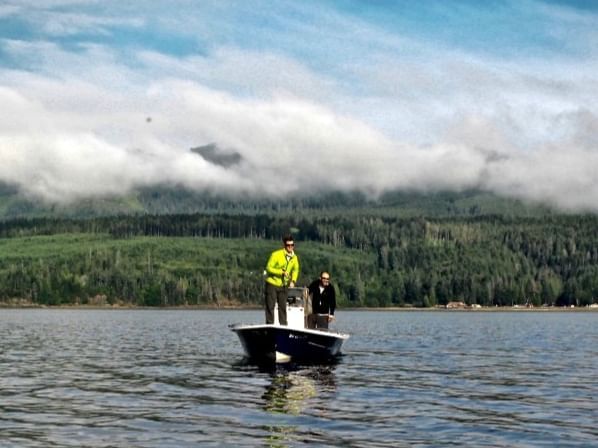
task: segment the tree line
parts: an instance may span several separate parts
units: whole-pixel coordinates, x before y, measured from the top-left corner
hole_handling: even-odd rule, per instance
[[[327,215],[323,213],[298,216],[214,214],[150,215],[75,219],[42,218],[0,221],[0,300],[19,298],[42,304],[106,302],[157,306],[191,304],[260,304],[263,279],[261,274],[270,251],[280,246],[280,235],[289,232],[294,233],[306,283],[322,269],[332,270],[341,306],[434,306],[456,301],[487,306],[535,305],[582,306],[593,303],[598,296],[598,217],[591,215],[555,215],[533,218],[493,215],[468,217],[404,218],[388,215]]]

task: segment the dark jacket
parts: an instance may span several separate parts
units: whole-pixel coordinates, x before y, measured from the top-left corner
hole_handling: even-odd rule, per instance
[[[314,280],[308,287],[310,295],[312,295],[312,309],[314,314],[327,314],[334,315],[336,305],[335,290],[331,282],[323,288],[325,289],[320,293],[320,280]]]

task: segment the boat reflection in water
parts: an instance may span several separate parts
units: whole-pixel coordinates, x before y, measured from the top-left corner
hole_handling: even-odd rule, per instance
[[[308,439],[315,444],[327,444],[327,434],[314,426],[308,434],[292,423],[294,418],[328,418],[328,404],[331,398],[336,392],[336,386],[334,370],[335,364],[304,366],[300,367],[291,363],[274,365],[271,373],[272,379],[262,397],[264,401],[264,410],[272,415],[270,423],[263,428],[268,431],[264,441],[264,446],[275,448],[295,446]]]
[[[333,366],[327,365],[314,365],[294,371],[277,369],[272,375],[272,382],[267,388],[263,396],[265,401],[264,408],[269,412],[299,415],[303,412],[308,402],[312,399],[321,400],[326,396],[335,392],[336,387]]]
[[[248,358],[261,362],[265,361],[286,362],[292,361],[297,362],[320,363],[333,360],[340,354],[343,343],[349,338],[348,334],[322,328],[312,329],[306,328],[305,303],[305,293],[303,288],[288,288],[287,309],[287,317],[288,325],[279,325],[277,317],[278,313],[275,308],[275,324],[255,324],[251,325],[239,324],[230,325],[231,330],[237,334]]]

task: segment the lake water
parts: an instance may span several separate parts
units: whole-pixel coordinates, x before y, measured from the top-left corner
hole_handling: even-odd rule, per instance
[[[171,447],[240,446],[291,447],[314,446],[350,447],[473,446],[477,447],[598,446],[598,313],[552,312],[411,312],[339,311],[337,328],[351,333],[339,362],[333,365],[266,368],[245,363],[238,337],[227,328],[228,324],[262,322],[262,311],[136,310],[0,310],[0,447]]]

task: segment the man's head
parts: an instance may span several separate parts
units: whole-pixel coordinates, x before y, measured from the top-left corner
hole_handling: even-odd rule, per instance
[[[329,285],[330,281],[330,274],[326,271],[322,271],[320,274],[320,283],[322,286],[326,286]]]
[[[292,236],[290,235],[285,235],[282,239],[284,246],[285,250],[290,253],[294,251],[294,240]]]

